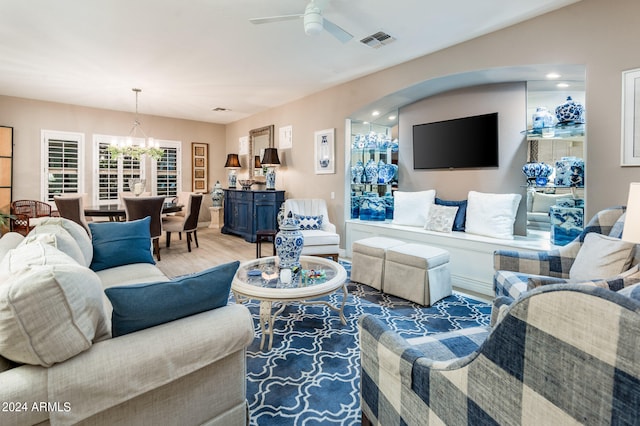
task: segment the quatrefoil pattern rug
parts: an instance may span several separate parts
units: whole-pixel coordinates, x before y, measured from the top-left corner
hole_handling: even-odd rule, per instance
[[[489,304],[455,293],[430,307],[425,308],[392,296],[384,295],[374,289],[360,284],[350,283],[348,300],[344,309],[347,325],[342,325],[338,313],[323,305],[289,304],[275,322],[273,348],[260,350],[259,303],[252,301],[247,303],[254,319],[255,338],[247,352],[247,393],[252,425],[360,425],[360,368],[357,318],[364,313],[374,314],[406,338],[469,327],[489,325],[490,309]],[[325,298],[338,306],[342,300],[342,291]]]

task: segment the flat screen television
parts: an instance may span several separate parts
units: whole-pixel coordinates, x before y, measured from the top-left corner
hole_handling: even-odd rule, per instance
[[[413,151],[414,169],[485,168],[498,168],[499,156],[498,129],[498,112],[487,114],[422,124],[413,126]]]

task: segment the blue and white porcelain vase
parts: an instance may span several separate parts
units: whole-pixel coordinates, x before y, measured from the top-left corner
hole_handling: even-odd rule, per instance
[[[293,217],[291,211],[280,225],[280,229],[275,238],[275,247],[277,255],[279,258],[279,267],[282,269],[286,268],[291,269],[300,266],[299,258],[304,244],[304,237],[300,230],[299,224]]]
[[[357,184],[363,183],[362,182],[363,175],[364,173],[364,166],[362,162],[363,161],[358,160],[355,165],[351,167],[352,181],[352,183]]]
[[[573,100],[572,100],[571,96],[568,96],[566,102],[556,107],[555,112],[557,119],[559,123],[583,123],[584,121],[583,117],[584,109],[583,105]]]
[[[211,192],[212,204],[213,207],[222,207],[224,195],[224,190],[223,192],[222,186],[219,181],[216,181],[216,183],[213,188]]]
[[[377,183],[382,184],[386,183],[387,175],[386,163],[381,159],[378,163],[377,166]]]
[[[554,119],[553,115],[550,113],[546,107],[538,107],[533,115],[532,120],[532,128],[537,131],[541,133],[544,128],[548,128],[553,127],[553,123]]]
[[[266,188],[268,190],[275,190],[275,186],[276,174],[274,169],[272,168],[268,168],[265,178]]]
[[[366,164],[364,170],[364,176],[363,183],[377,183],[378,177],[378,168],[376,163],[374,159],[370,159]]]
[[[362,197],[359,210],[360,216],[360,220],[377,221],[384,221],[386,217],[386,207],[384,199],[376,195],[370,196]]]

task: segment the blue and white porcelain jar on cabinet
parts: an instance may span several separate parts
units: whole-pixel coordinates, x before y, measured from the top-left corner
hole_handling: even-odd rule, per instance
[[[293,217],[290,211],[287,216],[280,225],[280,229],[275,238],[275,247],[277,255],[279,258],[279,267],[282,269],[292,269],[300,266],[299,258],[304,244],[304,238],[298,223]]]

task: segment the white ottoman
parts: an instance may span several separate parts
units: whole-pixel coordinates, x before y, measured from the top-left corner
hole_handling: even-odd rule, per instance
[[[449,265],[450,256],[448,251],[427,245],[412,243],[390,248],[386,251],[384,271],[384,292],[396,296],[412,301],[421,305],[429,306],[452,293]]]
[[[352,255],[351,280],[371,286],[379,290],[383,290],[383,279],[385,256],[386,249],[406,244],[402,241],[384,237],[371,237],[355,241],[352,245]]]

